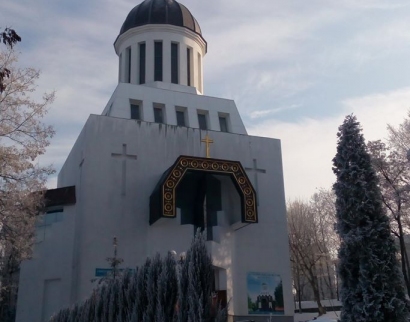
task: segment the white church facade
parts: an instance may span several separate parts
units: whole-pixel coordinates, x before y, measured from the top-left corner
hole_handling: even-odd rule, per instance
[[[37,239],[32,259],[22,263],[17,310],[17,322],[45,322],[55,311],[86,299],[97,284],[90,282],[108,269],[106,258],[112,255],[112,239],[117,236],[119,257],[124,259],[123,267],[133,268],[143,263],[148,256],[171,251],[182,254],[187,250],[196,230],[200,228],[206,232],[207,244],[215,270],[215,290],[229,302],[229,321],[251,320],[264,322],[269,315],[273,321],[293,322],[293,303],[280,140],[248,135],[235,104],[232,100],[204,96],[202,62],[208,48],[198,23],[186,7],[173,0],[144,0],[129,13],[114,44],[119,60],[119,83],[101,115],[90,115],[58,176],[58,188],[48,192],[47,212],[37,228]]]

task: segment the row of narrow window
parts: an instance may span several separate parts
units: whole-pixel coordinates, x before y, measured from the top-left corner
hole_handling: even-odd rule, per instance
[[[163,43],[157,40],[154,44],[154,81],[163,81]],[[175,43],[171,43],[171,82],[175,84],[179,84],[179,44]],[[145,84],[146,80],[146,43],[139,43],[139,77],[138,84]],[[192,49],[187,47],[187,67],[186,65],[187,73],[187,77],[186,82],[188,86],[192,86],[191,74],[192,68]],[[126,48],[126,60],[127,64],[126,71],[126,82],[131,84],[131,47]],[[198,80],[199,88],[202,88],[201,62],[201,57],[198,53]],[[122,53],[120,56],[120,67],[122,63]]]
[[[165,123],[164,116],[164,109],[161,107],[154,107],[154,123]],[[198,113],[198,118],[199,128],[202,130],[208,130],[209,128],[206,114]],[[178,126],[187,126],[186,122],[186,118],[185,111],[181,110],[176,110],[176,118]],[[130,104],[131,114],[131,119],[141,120],[140,106],[136,104]],[[228,122],[226,116],[219,116],[219,120],[220,128],[221,132],[228,132]]]

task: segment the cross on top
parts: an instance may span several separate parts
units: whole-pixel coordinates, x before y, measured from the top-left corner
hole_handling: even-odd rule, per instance
[[[200,141],[206,143],[206,157],[209,158],[210,158],[210,144],[214,143],[214,141],[213,140],[209,138],[208,134],[207,134],[204,139],[203,139]]]
[[[137,155],[135,155],[127,154],[127,146],[128,145],[124,144],[122,146],[122,152],[121,154],[115,153],[111,153],[112,157],[119,158],[123,159],[122,160],[122,184],[121,195],[125,196],[126,190],[126,159],[135,160],[137,159]]]

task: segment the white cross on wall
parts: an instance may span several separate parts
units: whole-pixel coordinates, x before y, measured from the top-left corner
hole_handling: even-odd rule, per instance
[[[254,172],[254,184],[256,192],[257,204],[259,207],[259,198],[258,181],[258,173],[266,173],[266,170],[264,169],[258,169],[257,166],[257,160],[255,159],[253,159],[253,167],[251,168],[245,168],[245,170]]]
[[[127,146],[128,145],[124,144],[122,146],[122,152],[121,154],[115,153],[111,153],[112,157],[121,158],[122,160],[122,184],[121,195],[125,196],[126,192],[126,159],[135,160],[137,159],[137,155],[135,155],[127,154]]]

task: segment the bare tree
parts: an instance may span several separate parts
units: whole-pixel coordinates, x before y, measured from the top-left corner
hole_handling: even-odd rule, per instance
[[[382,201],[390,220],[392,233],[396,236],[399,242],[401,263],[401,267],[407,291],[410,296],[410,266],[406,248],[405,235],[409,233],[410,228],[409,223],[409,206],[410,188],[409,184],[410,176],[410,170],[403,144],[406,133],[401,133],[401,129],[396,131],[391,125],[389,128],[390,134],[395,133],[395,136],[390,135],[391,141],[387,144],[379,140],[377,141],[368,142],[367,147],[372,159],[372,164],[378,177],[379,185],[382,195]],[[394,142],[394,137],[398,138],[398,142]]]
[[[337,280],[336,273],[334,264],[337,259],[337,255],[340,244],[339,238],[335,230],[336,217],[335,198],[333,191],[323,189],[319,189],[319,191],[312,196],[310,204],[313,212],[317,229],[315,237],[319,253],[322,259],[319,263],[319,267],[322,278],[319,280],[325,285],[321,285],[322,294],[322,298],[327,297],[333,299],[338,297],[336,288]]]
[[[32,68],[17,68],[15,65],[19,57],[10,45],[0,52],[0,69],[6,69],[10,72],[2,81],[3,89],[0,93],[0,274],[2,289],[0,300],[0,306],[4,304],[5,288],[10,288],[7,282],[19,267],[21,261],[29,256],[33,240],[35,219],[42,204],[42,194],[39,192],[44,190],[47,176],[55,171],[49,166],[40,166],[36,163],[37,157],[44,153],[54,132],[53,128],[44,124],[42,120],[54,98],[54,92],[44,94],[40,102],[31,97],[36,87],[36,82],[39,77],[39,71]]]
[[[321,303],[321,299],[317,271],[317,266],[321,259],[321,247],[318,243],[317,234],[318,229],[311,206],[307,203],[300,200],[296,200],[289,203],[287,207],[288,217],[289,242],[291,254],[291,260],[294,272],[296,271],[299,275],[296,282],[297,284],[301,276],[306,278],[311,288],[318,307],[319,315],[326,313],[325,309]],[[296,288],[297,291],[302,289],[299,284],[299,288]]]
[[[408,151],[410,148],[410,109],[407,114],[407,118],[404,118],[403,122],[397,126],[389,124],[387,127],[389,133],[388,140],[389,146],[400,155],[406,156]]]

